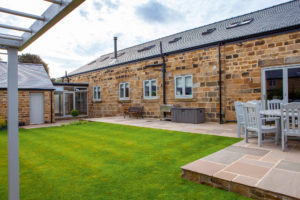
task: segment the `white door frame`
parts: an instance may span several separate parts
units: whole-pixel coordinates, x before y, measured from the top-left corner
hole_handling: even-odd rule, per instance
[[[262,68],[261,73],[261,80],[262,96],[262,100],[266,101],[266,85],[265,72],[267,71],[278,70],[282,70],[283,74],[282,80],[283,86],[283,101],[284,103],[288,103],[288,98],[289,100],[288,93],[288,69],[296,68],[300,68],[300,65],[291,65],[289,66],[280,66],[270,67]]]
[[[73,111],[75,108],[75,92],[71,91],[64,91],[63,94],[63,113],[64,117],[72,116],[70,115],[66,115],[66,111],[64,110],[66,110],[65,101],[65,94],[72,94],[73,96]]]

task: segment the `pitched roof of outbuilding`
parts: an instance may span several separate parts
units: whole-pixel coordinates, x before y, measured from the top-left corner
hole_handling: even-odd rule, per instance
[[[160,55],[160,51],[159,42],[161,41],[163,45],[163,53],[173,53],[184,50],[192,49],[197,47],[213,45],[223,41],[228,41],[247,38],[256,36],[260,34],[265,34],[273,32],[286,30],[289,28],[299,28],[300,22],[300,0],[292,1],[254,12],[214,23],[168,36],[118,51],[118,59],[114,61],[114,54],[111,53],[101,56],[95,60],[77,69],[68,75],[74,75],[112,66],[118,65],[158,56]],[[237,22],[241,24],[245,22],[245,25],[238,25],[235,27],[230,28],[230,26]],[[213,31],[209,34],[209,30]]]
[[[54,87],[51,81],[49,76],[45,70],[43,65],[39,64],[29,64],[19,63],[18,66],[18,88],[21,89],[35,89],[50,90],[54,89]],[[0,88],[7,88],[7,63],[5,62],[0,62]]]

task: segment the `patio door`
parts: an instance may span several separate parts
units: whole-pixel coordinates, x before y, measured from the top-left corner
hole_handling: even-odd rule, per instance
[[[262,99],[265,100],[269,100],[276,99],[283,100],[284,103],[295,102],[300,102],[300,66],[292,66],[288,67],[284,66],[286,67],[277,67],[263,68],[262,71]]]
[[[71,111],[75,108],[75,103],[74,92],[65,92],[63,93],[64,97],[63,99],[64,101],[64,116],[66,116],[71,115]]]

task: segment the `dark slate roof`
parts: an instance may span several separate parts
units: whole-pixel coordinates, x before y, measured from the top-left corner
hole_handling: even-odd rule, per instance
[[[50,79],[42,64],[29,64],[19,63],[18,66],[18,85],[19,89],[37,89],[50,90],[54,89],[54,87]],[[7,63],[5,62],[0,62],[0,88],[7,88]]]
[[[152,57],[158,56],[160,53],[159,42],[162,41],[163,45],[163,53],[173,53],[177,51],[181,51],[203,46],[203,47],[219,43],[217,42],[236,40],[254,36],[260,34],[264,34],[289,28],[299,28],[300,22],[300,0],[292,1],[254,12],[214,23],[178,33],[142,44],[118,51],[119,57],[115,62],[113,59],[113,53],[103,55],[91,62],[68,74],[73,75],[95,70],[102,68],[118,65]],[[231,24],[244,21],[249,19],[250,23],[232,28],[228,28]],[[208,34],[202,35],[203,32],[207,32],[208,29],[216,29]],[[144,48],[154,46],[148,50],[137,52]],[[177,41],[172,43],[171,41]]]

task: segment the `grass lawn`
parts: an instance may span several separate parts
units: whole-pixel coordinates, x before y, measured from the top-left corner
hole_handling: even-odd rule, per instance
[[[125,199],[168,199],[172,200],[181,199],[247,199],[236,194],[191,182],[182,178],[180,167],[188,163],[219,150],[240,140],[239,139],[207,135],[203,135],[155,129],[118,125],[103,123],[90,122],[81,124],[75,124],[58,127],[54,127],[26,130],[20,129],[20,192],[21,200],[35,199],[50,200],[62,199],[60,200]],[[6,131],[0,131],[0,199],[7,199],[7,135]]]

